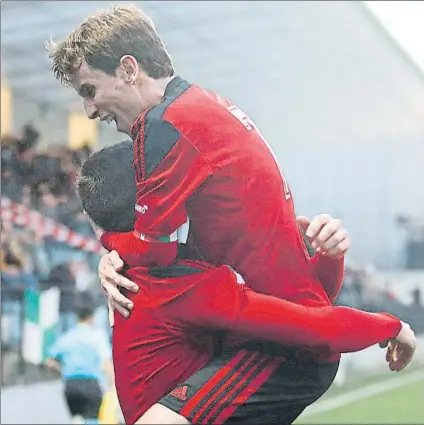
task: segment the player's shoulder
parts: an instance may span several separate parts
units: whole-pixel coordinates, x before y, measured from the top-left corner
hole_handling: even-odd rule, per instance
[[[231,106],[231,102],[213,92],[191,84],[179,77],[175,77],[168,85],[162,102],[149,110],[144,117],[143,142],[143,151],[146,176],[149,176],[178,143],[184,143],[188,146],[192,145],[206,158],[215,154],[209,155],[211,150],[221,150],[226,148],[220,135],[224,132],[228,132],[229,124],[234,125],[235,121],[228,108]],[[181,152],[187,152],[182,146]],[[216,139],[219,143],[211,143]]]
[[[187,81],[178,76],[176,76],[168,83],[162,100],[160,103],[149,109],[145,116],[144,122],[145,126],[145,131],[151,131],[158,127],[165,125],[170,124],[168,120],[166,120],[165,116],[169,110],[171,110],[175,108],[177,100],[185,100],[190,89],[193,85]]]
[[[148,133],[160,127],[171,126],[186,136],[193,127],[200,125],[204,127],[212,125],[212,121],[205,118],[211,115],[227,114],[226,110],[232,103],[218,94],[214,92],[188,82],[179,77],[175,77],[168,85],[161,103],[150,109],[145,116],[145,131]]]
[[[148,110],[144,117],[143,142],[143,149],[145,169],[146,176],[150,176],[156,168],[180,140],[184,139],[187,144],[191,143],[188,129],[192,127],[197,118],[196,111],[193,112],[193,106],[199,103],[197,99],[193,99],[193,95],[200,89],[179,77],[175,77],[167,86],[164,97],[161,103]]]

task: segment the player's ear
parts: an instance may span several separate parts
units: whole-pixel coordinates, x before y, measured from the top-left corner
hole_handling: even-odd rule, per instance
[[[137,60],[133,56],[129,55],[125,55],[120,59],[120,63],[117,71],[117,75],[123,78],[126,83],[130,85],[134,85],[136,83],[140,70]]]

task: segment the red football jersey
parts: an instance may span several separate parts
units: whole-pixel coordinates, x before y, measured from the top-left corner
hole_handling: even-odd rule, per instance
[[[136,229],[145,248],[140,258],[151,258],[146,252],[157,248],[157,244],[145,242],[151,238],[170,236],[169,243],[163,247],[163,263],[169,264],[176,252],[176,229],[190,218],[190,227],[187,244],[191,254],[214,264],[228,264],[241,274],[252,289],[309,306],[325,306],[331,303],[315,265],[320,256],[310,256],[296,222],[292,195],[270,148],[251,120],[238,108],[220,96],[175,77],[168,85],[162,103],[144,112],[132,126],[131,132],[134,142],[134,165],[138,189],[136,211],[137,216]],[[332,278],[329,273],[329,293],[333,296],[340,282],[340,272]]]
[[[239,282],[235,273],[228,266],[214,267],[204,263],[184,261],[176,263],[170,267],[149,269],[140,267],[131,269],[125,274],[140,286],[138,294],[128,293],[135,307],[129,319],[124,319],[120,314],[116,314],[113,335],[113,355],[117,393],[127,423],[133,423],[150,407],[175,387],[204,366],[213,354],[215,339],[212,330],[227,330],[246,335],[253,339],[270,341],[295,347],[300,346],[320,350],[326,357],[334,353],[356,351],[395,336],[402,326],[399,320],[389,315],[367,313],[345,307],[306,307],[284,300],[256,293]]]

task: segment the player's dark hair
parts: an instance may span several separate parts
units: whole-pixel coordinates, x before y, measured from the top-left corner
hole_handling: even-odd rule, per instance
[[[76,299],[76,312],[77,316],[80,321],[85,321],[90,318],[94,316],[96,306],[93,297],[91,293],[86,291],[82,291],[84,292],[79,293]]]
[[[133,229],[135,217],[136,185],[132,163],[133,159],[133,141],[125,141],[111,146],[106,147],[90,156],[81,167],[77,179],[77,186],[83,209],[94,223],[106,231],[126,232]]]

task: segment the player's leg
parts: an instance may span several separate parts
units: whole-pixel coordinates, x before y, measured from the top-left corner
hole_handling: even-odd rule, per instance
[[[97,380],[93,379],[86,379],[81,381],[80,388],[82,401],[81,406],[81,411],[84,418],[85,424],[97,424],[100,422],[98,420],[99,412],[103,397],[102,391],[99,384]]]
[[[65,398],[72,420],[72,424],[84,424],[84,419],[81,408],[82,401],[79,385],[79,380],[74,379],[70,379],[65,381]]]
[[[156,425],[166,424],[173,425],[186,425],[190,423],[185,417],[179,414],[165,406],[161,404],[154,404],[135,424]]]
[[[282,362],[283,358],[274,358],[257,351],[244,350],[225,350],[222,355],[213,359],[202,369],[180,385],[159,401],[159,405],[153,407],[136,423],[151,424],[160,424],[165,423],[182,424],[221,423],[231,416],[239,404],[244,402],[268,380]],[[216,421],[217,416],[220,420]]]

